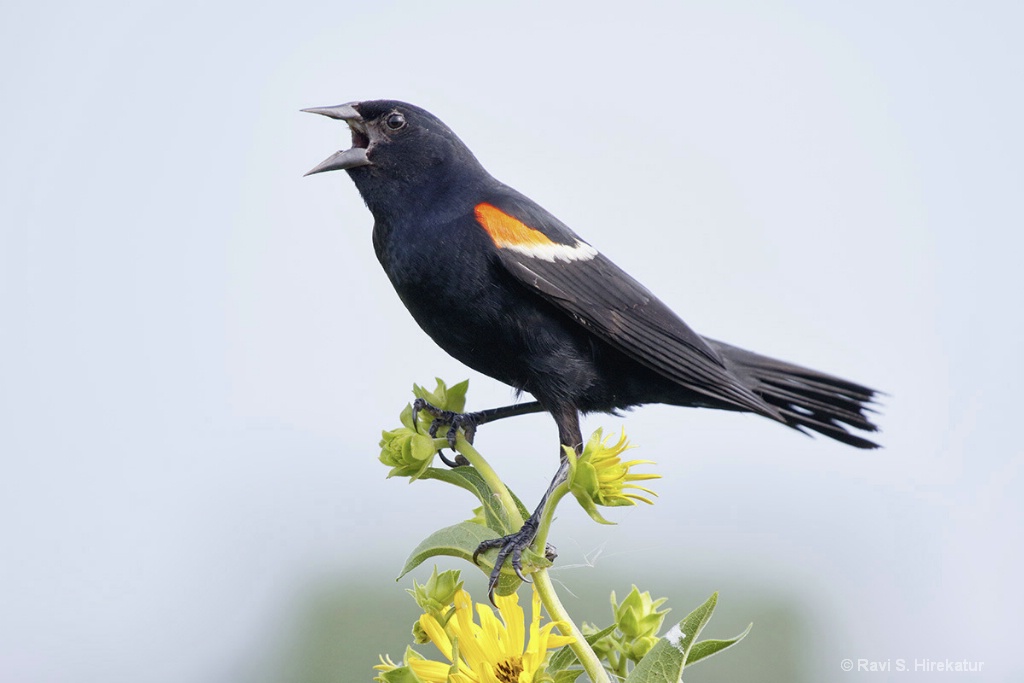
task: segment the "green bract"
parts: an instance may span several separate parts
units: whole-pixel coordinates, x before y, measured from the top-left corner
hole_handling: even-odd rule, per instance
[[[412,632],[413,642],[418,645],[429,643],[429,637],[424,630],[418,619],[413,624],[411,632]]]
[[[656,495],[649,489],[630,482],[660,478],[658,474],[634,474],[629,471],[633,466],[654,463],[648,460],[621,461],[620,455],[631,447],[623,431],[616,444],[610,444],[611,437],[603,438],[603,429],[597,429],[586,443],[579,457],[573,448],[563,447],[570,466],[568,482],[569,489],[581,505],[595,521],[605,524],[612,524],[597,511],[596,506],[635,506],[637,501],[653,504],[650,499],[630,491],[637,490]]]
[[[372,680],[382,683],[423,683],[408,666],[413,660],[423,660],[424,657],[411,648],[407,646],[402,664],[397,666],[388,656],[380,656],[380,664],[373,667],[379,674]]]
[[[436,408],[459,413],[464,411],[469,380],[465,380],[449,387],[439,378],[435,378],[437,385],[433,392],[427,391],[424,387],[414,384],[413,392],[416,397],[423,399]]]
[[[473,516],[466,521],[484,526],[487,526],[487,520],[484,506],[482,505],[473,509]]]

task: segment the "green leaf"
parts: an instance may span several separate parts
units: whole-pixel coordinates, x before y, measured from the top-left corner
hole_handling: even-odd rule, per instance
[[[579,676],[585,672],[581,669],[564,669],[556,672],[553,674],[554,683],[574,683]]]
[[[471,562],[474,551],[481,542],[497,537],[493,531],[479,525],[468,522],[461,522],[454,525],[440,529],[426,538],[413,550],[396,580],[400,580],[409,572],[431,557],[445,555],[462,558]]]
[[[684,664],[684,653],[663,637],[636,666],[625,679],[625,683],[676,683],[680,680]]]
[[[707,640],[696,643],[691,649],[687,658],[686,665],[688,666],[728,648],[742,640],[750,631],[753,625],[752,622],[742,633],[732,639],[724,640]]]
[[[487,527],[500,536],[507,535],[518,530],[511,528],[503,507],[499,499],[483,477],[473,467],[458,467],[450,469],[429,468],[419,477],[423,479],[434,479],[458,486],[470,492],[477,497],[483,506]],[[524,519],[529,516],[521,502],[513,493],[512,497]]]
[[[665,640],[671,642],[684,653],[684,662],[688,657],[689,653],[700,632],[709,621],[717,604],[718,593],[714,592],[704,604],[694,610],[678,624],[678,634],[674,628],[665,636]]]
[[[552,656],[548,665],[548,669],[554,671],[559,671],[575,664],[578,660],[577,656],[567,644],[561,648]],[[616,623],[595,633],[586,636],[585,639],[588,644],[592,646],[604,637],[612,634],[616,628]]]
[[[716,605],[718,596],[717,591],[702,605],[692,612],[666,634],[637,665],[626,679],[626,683],[677,683],[680,679],[689,654],[697,636],[710,619]]]
[[[473,554],[481,542],[500,537],[488,528],[471,522],[462,522],[439,530],[426,538],[413,550],[396,580],[399,580],[426,560],[432,557],[443,555],[461,558],[471,563]],[[511,569],[507,568],[502,571],[496,591],[500,595],[509,595],[517,589],[521,582]],[[489,551],[479,556],[479,567],[485,574],[489,574],[493,567],[494,551]],[[535,554],[527,552],[523,556],[524,564],[542,565],[537,560]]]

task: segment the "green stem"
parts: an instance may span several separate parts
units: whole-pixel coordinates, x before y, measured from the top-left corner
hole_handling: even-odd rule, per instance
[[[569,646],[576,655],[592,683],[611,683],[610,677],[596,654],[586,640],[584,635],[572,620],[558,598],[549,576],[547,569],[541,569],[530,574],[541,599],[542,603],[551,619],[568,625],[568,633],[559,626],[559,630],[564,635],[572,636],[575,640]]]
[[[568,483],[564,483],[555,488],[552,492],[543,511],[543,514],[539,522],[537,534],[532,547],[536,549],[542,554],[546,545],[546,541],[554,516],[555,509],[560,501],[569,491]]]
[[[573,621],[558,598],[546,569],[541,569],[530,574],[546,610],[551,619],[567,625],[568,633],[560,627],[559,631],[574,638],[574,642],[570,646],[585,670],[592,683],[611,683],[610,677],[596,654],[586,640],[584,635]],[[463,455],[485,480],[493,491],[498,495],[511,523],[512,528],[520,528],[524,521],[515,502],[507,488],[483,456],[459,433],[456,444],[456,450]],[[535,548],[544,548],[557,504],[570,489],[565,482],[553,491],[538,526],[538,531],[534,544]]]
[[[465,457],[484,479],[495,494],[499,497],[501,504],[508,516],[510,529],[520,529],[524,522],[517,505],[506,487],[500,478],[481,454],[465,439],[463,435],[458,434],[456,444],[456,450]]]
[[[627,672],[626,668],[628,659],[624,653],[618,654],[615,669],[616,673],[620,678],[624,680],[627,676]]]

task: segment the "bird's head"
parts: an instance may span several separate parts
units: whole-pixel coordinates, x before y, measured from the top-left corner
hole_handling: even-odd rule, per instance
[[[448,187],[464,187],[476,178],[489,178],[470,150],[442,121],[423,109],[403,102],[386,100],[347,103],[333,107],[311,108],[302,111],[319,114],[346,122],[351,131],[352,148],[336,152],[311,170],[306,175],[346,169],[370,208],[375,214],[381,205],[393,205],[395,199],[412,199],[420,203],[429,202]]]

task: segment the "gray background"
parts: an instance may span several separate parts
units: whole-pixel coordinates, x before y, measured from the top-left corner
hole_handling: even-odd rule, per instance
[[[1019,431],[1021,360],[1022,14],[1020,3],[801,2],[635,3],[293,3],[286,7],[190,2],[7,3],[0,12],[0,297],[3,317],[0,338],[0,678],[11,681],[365,681],[378,651],[399,656],[416,609],[391,580],[414,543],[435,528],[467,517],[471,500],[438,484],[387,481],[376,457],[380,429],[394,427],[412,382],[471,377],[471,407],[507,403],[509,389],[468,371],[434,347],[403,310],[371,253],[369,216],[346,175],[300,176],[349,140],[342,125],[297,110],[378,96],[412,101],[436,113],[461,135],[493,174],[536,199],[655,291],[700,332],[885,389],[883,450],[868,453],[796,434],[756,417],[649,406],[624,418],[592,416],[584,427],[627,430],[664,475],[655,507],[608,513],[620,526],[599,528],[568,500],[553,531],[569,610],[604,620],[608,590],[628,591],[630,581],[670,597],[677,618],[719,588],[723,607],[708,633],[725,637],[757,622],[746,644],[694,670],[693,680],[1023,680],[1019,646],[1022,449]],[[554,467],[555,429],[543,414],[484,428],[477,443],[525,500],[537,499]],[[982,674],[843,674],[845,658],[984,660]],[[467,572],[479,596],[483,577]]]

